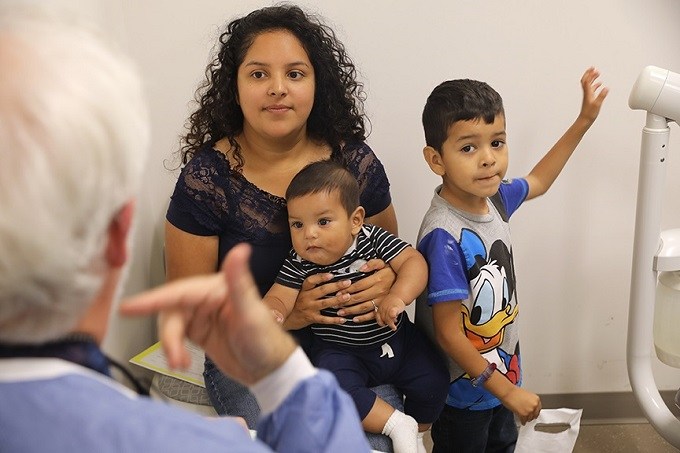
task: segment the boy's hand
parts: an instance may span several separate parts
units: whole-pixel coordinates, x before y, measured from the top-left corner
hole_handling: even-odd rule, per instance
[[[538,163],[534,167],[526,178],[529,188],[526,201],[545,194],[559,175],[583,137],[598,116],[603,102],[607,95],[609,90],[598,81],[599,71],[592,67],[586,70],[581,79],[581,84],[583,91],[583,98],[581,110],[576,120]]]
[[[515,386],[510,392],[501,399],[502,404],[516,415],[520,421],[522,425],[537,418],[541,409],[541,402],[538,395]]]
[[[398,315],[405,310],[406,304],[402,300],[397,297],[392,295],[389,295],[382,299],[376,311],[376,321],[381,326],[387,325],[395,332],[397,328],[396,323]]]
[[[595,67],[591,67],[586,70],[581,79],[581,84],[583,91],[583,100],[581,110],[579,117],[587,121],[589,125],[594,122],[599,114],[601,106],[609,91],[607,87],[602,87],[602,83],[598,79],[600,73]]]

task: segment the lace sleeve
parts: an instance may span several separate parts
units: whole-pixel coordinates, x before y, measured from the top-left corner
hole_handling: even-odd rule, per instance
[[[182,170],[177,182],[167,211],[166,218],[171,224],[184,231],[194,234],[204,236],[219,235],[221,228],[221,213],[225,208],[227,201],[225,194],[228,188],[229,180],[227,176],[229,171],[228,164],[224,159],[219,159],[218,152],[211,150],[206,150],[195,155]]]
[[[366,211],[366,217],[371,217],[385,210],[391,204],[390,184],[383,165],[370,147],[364,143],[360,143],[355,146],[347,146],[344,151],[344,156],[348,168],[358,180],[361,190],[360,202]]]

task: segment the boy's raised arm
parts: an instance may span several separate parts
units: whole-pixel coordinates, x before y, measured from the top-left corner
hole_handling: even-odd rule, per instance
[[[602,104],[608,93],[608,88],[602,86],[598,79],[600,75],[598,70],[592,67],[586,70],[581,79],[581,84],[583,91],[583,99],[580,113],[574,123],[569,127],[565,133],[536,165],[526,177],[529,187],[527,200],[543,195],[549,189],[560,173],[585,134],[597,118]]]

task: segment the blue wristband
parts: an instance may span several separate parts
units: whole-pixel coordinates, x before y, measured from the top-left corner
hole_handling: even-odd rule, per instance
[[[497,367],[495,363],[489,362],[484,371],[476,378],[471,379],[471,383],[473,387],[479,387],[483,385],[489,378],[496,369]]]

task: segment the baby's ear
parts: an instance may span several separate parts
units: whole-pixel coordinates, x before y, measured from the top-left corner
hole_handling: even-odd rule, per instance
[[[364,222],[365,216],[365,211],[363,207],[359,205],[350,216],[350,220],[352,227],[352,234],[354,235],[358,234]]]
[[[441,154],[437,150],[430,146],[426,146],[423,150],[423,155],[428,165],[433,172],[439,176],[445,175],[445,168],[442,161]]]

